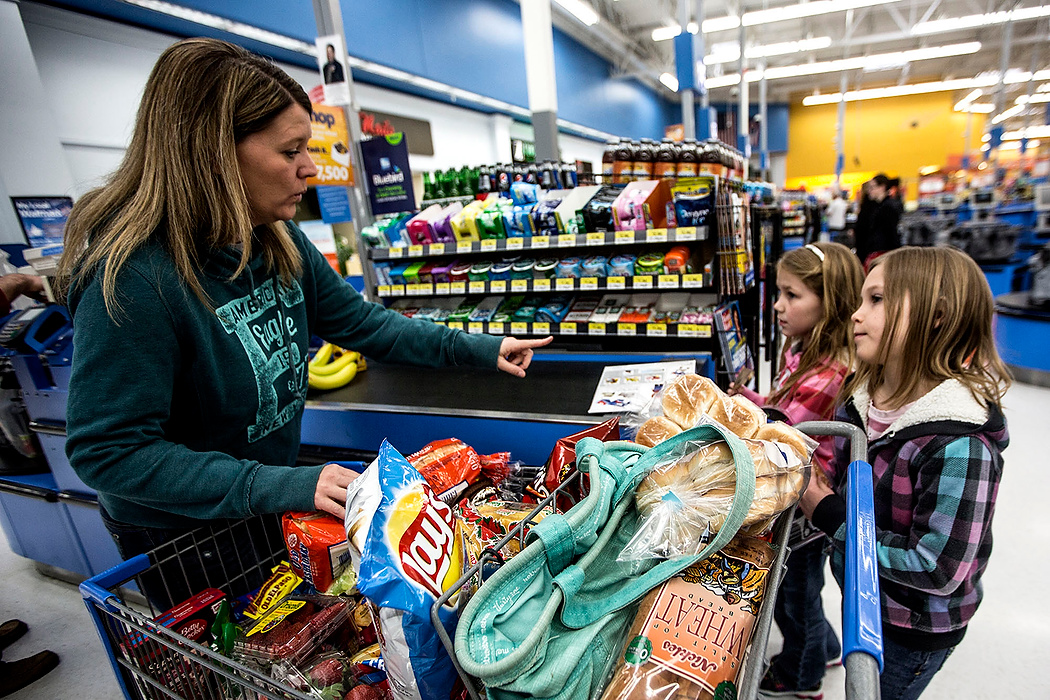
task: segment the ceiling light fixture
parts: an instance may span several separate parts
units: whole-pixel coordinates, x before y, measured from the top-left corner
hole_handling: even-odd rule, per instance
[[[1050,17],[1050,5],[1036,6],[984,14],[978,14],[952,18],[946,18],[917,23],[911,30],[912,34],[923,35],[975,28],[1006,23],[1010,21],[1019,21]]]
[[[803,106],[811,106],[825,104],[834,104],[844,101],[849,102],[862,100],[925,94],[936,92],[960,90],[974,87],[974,78],[961,79],[877,88],[865,89],[846,92],[844,97],[841,93],[804,97]]]
[[[1024,110],[1024,105],[1016,105],[1003,111],[994,117],[992,119],[992,124],[998,124],[1010,118],[1021,114]]]
[[[681,34],[681,25],[677,24],[674,24],[652,30],[652,40],[655,42],[673,39]],[[691,22],[686,26],[690,34],[697,34],[699,31],[699,27],[696,22]]]
[[[830,37],[825,36],[802,40],[746,47],[745,56],[750,59],[769,57],[822,49],[830,47],[833,43]],[[705,65],[709,65],[733,62],[739,60],[739,44],[735,42],[724,42],[713,47],[712,53],[704,57],[703,61]]]
[[[955,111],[988,114],[994,111],[995,107],[992,103],[974,103],[961,108],[957,107],[953,110]]]
[[[899,0],[814,0],[793,5],[744,13],[742,22],[744,26],[753,26],[839,12],[866,7],[893,3]],[[702,26],[705,34],[736,29],[742,24],[739,16],[724,16],[705,20]]]
[[[673,92],[677,92],[679,87],[679,82],[677,78],[668,72],[664,72],[659,77],[660,82]]]
[[[555,2],[581,22],[587,26],[592,26],[599,21],[599,15],[591,5],[583,0],[555,0]]]

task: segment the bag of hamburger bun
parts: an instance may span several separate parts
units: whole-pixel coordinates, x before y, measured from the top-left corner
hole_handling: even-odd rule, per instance
[[[463,568],[461,533],[451,507],[437,497],[432,486],[385,440],[374,463],[349,486],[345,521],[360,592],[379,608],[378,634],[392,695],[407,700],[448,699],[458,675],[430,620],[432,604],[460,578]],[[441,609],[439,616],[450,635],[454,633],[456,617],[455,599]]]

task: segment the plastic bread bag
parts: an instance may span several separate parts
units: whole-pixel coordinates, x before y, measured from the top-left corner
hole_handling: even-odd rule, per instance
[[[728,446],[722,441],[703,443],[688,442],[650,472],[639,484],[635,493],[635,500],[641,519],[638,530],[618,557],[622,561],[687,556],[699,553],[708,537],[718,531],[725,522],[735,494],[736,466]],[[780,443],[757,440],[744,440],[756,468],[755,495],[741,528],[753,534],[769,527],[775,517],[795,504],[805,488],[809,467],[794,450]]]
[[[629,436],[637,443],[651,447],[676,434],[699,425],[701,418],[715,401],[726,397],[714,381],[707,377],[690,373],[677,378],[658,392],[642,411],[624,417],[624,424],[634,431]]]
[[[747,657],[758,613],[765,599],[769,570],[774,560],[774,551],[766,541],[739,534],[720,551],[687,568],[643,598],[625,639],[625,645],[601,700],[722,700],[738,697],[737,679]]]
[[[392,694],[405,700],[448,699],[457,677],[455,669],[431,622],[430,612],[434,601],[454,584],[462,574],[463,555],[460,530],[451,507],[440,500],[427,482],[396,449],[384,440],[376,460],[348,490],[346,525],[352,551],[361,544],[353,563],[358,569],[358,590],[379,609],[377,630]],[[449,633],[453,633],[456,621],[455,599],[440,609],[439,616]],[[376,487],[380,493],[371,518],[366,513],[372,506]],[[355,493],[354,484],[363,481]]]

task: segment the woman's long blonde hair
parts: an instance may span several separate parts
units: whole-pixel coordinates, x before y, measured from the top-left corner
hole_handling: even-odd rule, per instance
[[[254,244],[260,247],[267,265],[288,285],[301,271],[303,262],[282,221],[253,228],[249,203],[236,155],[236,145],[243,139],[266,128],[282,111],[295,103],[312,114],[310,100],[300,85],[273,63],[232,44],[213,39],[197,38],[176,42],[161,54],[146,83],[131,141],[122,162],[105,185],[84,195],[73,209],[65,232],[65,249],[58,266],[60,293],[86,285],[100,271],[106,311],[115,319],[120,307],[116,298],[116,278],[133,253],[154,236],[170,256],[181,279],[206,306],[211,306],[199,278],[199,271],[210,250],[226,246],[241,246],[240,264],[233,276],[240,275],[252,257]]]
[[[967,387],[975,399],[987,406],[1001,407],[1001,399],[1012,382],[1009,371],[998,355],[992,331],[994,301],[987,281],[978,265],[963,252],[950,248],[904,247],[873,260],[872,268],[882,267],[884,276],[883,301],[885,308],[885,322],[876,363],[860,363],[850,386],[866,386],[871,395],[885,382],[885,365],[891,351],[891,339],[901,334],[899,354],[904,363],[900,385],[892,396],[887,398],[887,406],[898,406],[915,399],[924,387],[938,384],[949,379],[957,379]]]
[[[848,367],[853,367],[854,351],[851,315],[860,304],[860,293],[863,282],[863,271],[856,256],[846,247],[838,243],[820,242],[795,249],[785,254],[778,263],[776,270],[794,275],[822,300],[821,318],[806,339],[798,367],[769,397],[768,402],[774,406],[786,399],[809,371],[830,360],[839,360]],[[781,353],[781,367],[783,367],[787,343]]]

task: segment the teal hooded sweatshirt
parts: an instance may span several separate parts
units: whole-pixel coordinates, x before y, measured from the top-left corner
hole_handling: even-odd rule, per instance
[[[295,468],[308,378],[307,349],[312,334],[383,362],[428,366],[469,365],[496,368],[501,338],[463,333],[425,321],[409,319],[366,300],[344,281],[295,225],[286,224],[303,260],[303,275],[290,287],[284,289],[259,254],[254,256],[247,270],[231,281],[241,253],[233,248],[214,252],[205,261],[199,278],[215,310],[210,310],[183,284],[163,247],[154,241],[137,249],[118,275],[116,290],[120,308],[114,321],[103,304],[101,275],[69,293],[69,306],[74,318],[75,342],[67,416],[67,455],[79,478],[98,492],[100,502],[114,519],[128,524],[158,527],[190,527],[204,520],[292,510],[313,510],[315,488],[323,465]]]

